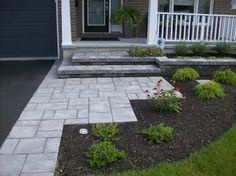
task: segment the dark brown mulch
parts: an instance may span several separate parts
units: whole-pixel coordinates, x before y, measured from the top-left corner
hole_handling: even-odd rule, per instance
[[[71,176],[86,175],[89,173],[99,173],[104,174],[112,172],[119,172],[131,169],[141,169],[160,162],[167,161],[174,161],[186,158],[193,152],[215,140],[236,122],[236,86],[224,86],[227,96],[222,99],[211,101],[206,101],[195,98],[192,92],[192,88],[197,83],[189,82],[191,83],[179,84],[179,85],[186,98],[183,102],[183,110],[180,114],[170,113],[155,113],[147,100],[139,101],[131,101],[132,105],[138,119],[138,123],[127,123],[119,125],[119,137],[115,142],[117,148],[125,150],[128,154],[128,158],[121,161],[107,168],[97,170],[88,168],[85,153],[90,146],[98,140],[90,135],[86,136],[79,135],[79,130],[82,126],[75,125],[65,126],[64,129],[59,154],[59,161],[62,171],[65,176]],[[152,124],[158,124],[163,122],[174,128],[175,132],[174,139],[171,141],[163,144],[153,145],[149,144],[143,136],[137,133],[140,130],[148,127]],[[85,127],[90,129],[90,125]]]

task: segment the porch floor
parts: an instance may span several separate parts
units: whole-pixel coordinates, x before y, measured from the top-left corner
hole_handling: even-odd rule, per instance
[[[67,45],[62,47],[65,48],[91,48],[89,47],[103,48],[108,47],[106,48],[117,47],[126,48],[130,47],[134,45],[143,46],[147,46],[146,42],[146,38],[119,38],[120,41],[82,41],[79,39],[78,39],[71,44],[73,45]]]

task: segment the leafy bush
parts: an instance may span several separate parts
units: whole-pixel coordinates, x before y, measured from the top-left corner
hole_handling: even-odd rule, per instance
[[[116,148],[111,142],[107,141],[105,141],[95,144],[92,145],[87,152],[86,155],[88,159],[89,166],[93,168],[99,168],[104,167],[116,161],[123,159],[127,157],[127,154],[123,151]]]
[[[227,42],[220,42],[222,43],[217,43],[215,49],[217,52],[219,54],[224,56],[231,53],[233,49],[232,44]]]
[[[186,56],[187,55],[189,51],[189,47],[186,43],[182,42],[183,43],[180,43],[176,45],[175,44],[174,51],[177,56]]]
[[[138,46],[135,46],[131,48],[128,50],[129,55],[133,57],[144,57],[148,56],[148,55],[145,48],[142,48]]]
[[[164,50],[155,46],[143,47],[135,46],[131,48],[128,51],[129,55],[133,57],[140,57],[155,56],[160,57],[165,55],[164,51],[162,51]]]
[[[146,48],[146,51],[148,56],[152,56],[161,57],[165,55],[165,51],[164,53],[163,49],[160,48],[155,46],[150,46]]]
[[[152,89],[156,91],[152,94],[154,95],[150,95],[150,92],[148,91],[147,90],[150,101],[156,111],[161,112],[165,111],[170,112],[175,112],[179,113],[182,109],[182,104],[180,98],[177,97],[175,93],[179,90],[178,88],[174,88],[171,90],[163,90],[161,87],[162,80],[159,80],[156,85],[154,89]]]
[[[172,77],[173,80],[183,81],[187,81],[194,80],[198,78],[199,78],[199,74],[196,70],[192,68],[187,67],[185,68],[178,69]]]
[[[221,70],[217,70],[214,74],[214,78],[213,79],[217,82],[228,84],[232,85],[235,84],[236,84],[236,73],[234,72],[230,69],[219,69]]]
[[[194,56],[202,56],[207,52],[208,48],[206,44],[201,42],[196,43],[192,44],[191,48],[190,46],[191,51]]]
[[[169,140],[173,139],[173,133],[174,129],[170,127],[166,126],[162,123],[161,124],[154,126],[151,127],[143,130],[142,131],[141,133],[145,135],[148,139],[150,143],[162,143]]]
[[[105,140],[112,141],[116,136],[118,132],[118,124],[97,124],[93,126],[92,130],[92,134],[100,139],[100,140],[105,141]]]
[[[217,83],[213,81],[210,81],[206,82],[207,83],[197,85],[194,89],[194,92],[197,97],[201,99],[215,99],[224,97],[225,95],[223,88]]]

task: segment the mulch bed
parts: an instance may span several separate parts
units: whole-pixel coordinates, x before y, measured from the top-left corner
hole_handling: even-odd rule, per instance
[[[120,172],[132,169],[141,169],[165,161],[174,161],[186,158],[193,152],[215,140],[236,122],[236,86],[224,86],[227,96],[222,99],[211,101],[200,100],[194,97],[192,90],[193,86],[197,84],[194,82],[188,82],[190,83],[179,84],[181,91],[187,98],[183,101],[183,110],[180,114],[172,113],[156,113],[147,100],[137,101],[132,101],[132,106],[138,119],[138,123],[127,123],[119,125],[119,138],[114,142],[117,147],[124,150],[128,153],[128,158],[125,159],[107,168],[99,169],[90,169],[88,166],[85,153],[92,144],[97,142],[97,139],[90,135],[84,136],[79,134],[79,129],[82,127],[91,128],[91,126],[86,126],[70,125],[64,127],[62,139],[59,154],[59,162],[64,176],[71,176],[86,175],[89,173],[95,173],[106,174],[112,172]],[[162,144],[152,145],[141,135],[137,133],[141,129],[149,127],[152,124],[158,124],[162,122],[174,128],[175,132],[174,138],[172,141]]]

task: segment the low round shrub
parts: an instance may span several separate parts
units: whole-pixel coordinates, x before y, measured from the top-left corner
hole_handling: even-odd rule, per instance
[[[92,145],[87,152],[86,155],[88,159],[89,166],[92,168],[99,168],[107,166],[112,163],[125,158],[127,157],[127,154],[123,151],[116,148],[111,142],[107,141],[103,141]]]
[[[192,44],[191,48],[190,46],[191,51],[194,56],[201,56],[205,55],[208,49],[207,45],[205,43],[199,42],[197,43]]]
[[[106,140],[111,141],[115,138],[118,133],[118,124],[97,124],[93,126],[91,131],[93,135],[97,137],[101,140],[104,141]]]
[[[221,85],[213,81],[209,81],[207,82],[206,83],[197,85],[194,89],[194,92],[197,97],[201,99],[205,99],[207,100],[221,98],[225,96],[224,89],[220,86]]]
[[[188,55],[189,50],[189,46],[185,43],[183,42],[181,43],[180,43],[176,45],[175,44],[174,51],[176,56],[184,56]]]
[[[150,46],[146,48],[146,51],[148,56],[152,56],[161,57],[165,55],[165,54],[164,50],[158,47],[154,46]]]
[[[162,143],[166,141],[168,141],[172,139],[173,139],[173,133],[174,129],[170,127],[166,126],[162,123],[161,124],[154,126],[150,126],[152,127],[142,130],[142,132],[141,133],[146,136],[149,142],[150,143],[154,143],[152,144],[158,143]]]
[[[192,68],[187,67],[185,68],[178,69],[172,77],[173,80],[181,81],[185,81],[196,80],[198,77],[199,79],[199,74],[196,70]]]
[[[219,69],[221,70],[217,70],[214,74],[213,79],[217,82],[227,84],[232,85],[236,84],[236,73],[234,72],[230,69]]]
[[[217,42],[215,49],[218,54],[224,56],[230,54],[233,50],[232,44],[228,42],[219,42],[218,44]]]

